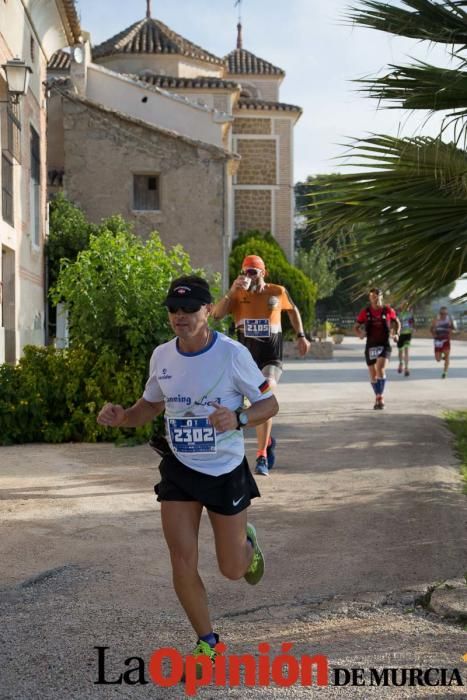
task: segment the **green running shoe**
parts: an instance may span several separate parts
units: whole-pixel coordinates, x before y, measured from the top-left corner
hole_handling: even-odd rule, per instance
[[[218,654],[213,647],[209,646],[211,645],[205,641],[198,639],[196,646],[192,653],[193,657],[208,657],[213,665]],[[203,667],[202,663],[198,664],[197,662],[196,667],[196,678],[199,679],[203,677]],[[219,641],[219,637],[215,632],[214,635],[216,638],[216,643],[220,642]],[[184,682],[184,676],[181,681]]]
[[[263,576],[265,567],[265,563],[263,554],[258,544],[255,527],[251,524],[247,522],[247,536],[253,545],[254,551],[252,562],[244,576],[245,580],[251,585],[257,585]]]

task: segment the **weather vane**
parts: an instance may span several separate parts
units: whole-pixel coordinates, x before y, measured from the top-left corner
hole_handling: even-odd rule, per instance
[[[238,19],[240,23],[241,21],[241,8],[242,0],[235,0],[234,5],[234,7],[238,7]]]

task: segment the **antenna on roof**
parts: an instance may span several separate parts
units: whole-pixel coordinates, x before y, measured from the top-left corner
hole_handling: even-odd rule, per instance
[[[243,45],[242,32],[242,25],[241,6],[242,0],[235,0],[234,7],[238,7],[238,13],[237,36],[237,49],[242,49]]]
[[[151,0],[147,0],[147,5],[146,16],[147,18],[151,18]]]

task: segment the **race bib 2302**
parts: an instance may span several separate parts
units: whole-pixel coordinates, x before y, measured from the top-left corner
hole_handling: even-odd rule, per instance
[[[167,418],[168,435],[174,451],[181,454],[215,454],[217,450],[216,443],[216,432],[213,426],[209,422],[207,417],[198,418],[194,417],[184,418]]]

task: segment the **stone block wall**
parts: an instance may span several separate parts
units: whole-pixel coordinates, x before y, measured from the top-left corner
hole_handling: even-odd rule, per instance
[[[272,192],[269,190],[236,190],[235,195],[235,234],[251,229],[257,229],[264,232],[271,231],[272,223]]]
[[[259,140],[238,138],[236,150],[241,157],[240,165],[237,176],[237,184],[242,185],[276,185],[276,140],[269,140],[263,139]]]
[[[262,118],[242,118],[236,117],[233,124],[233,134],[251,134],[270,135],[272,132],[271,120]]]

